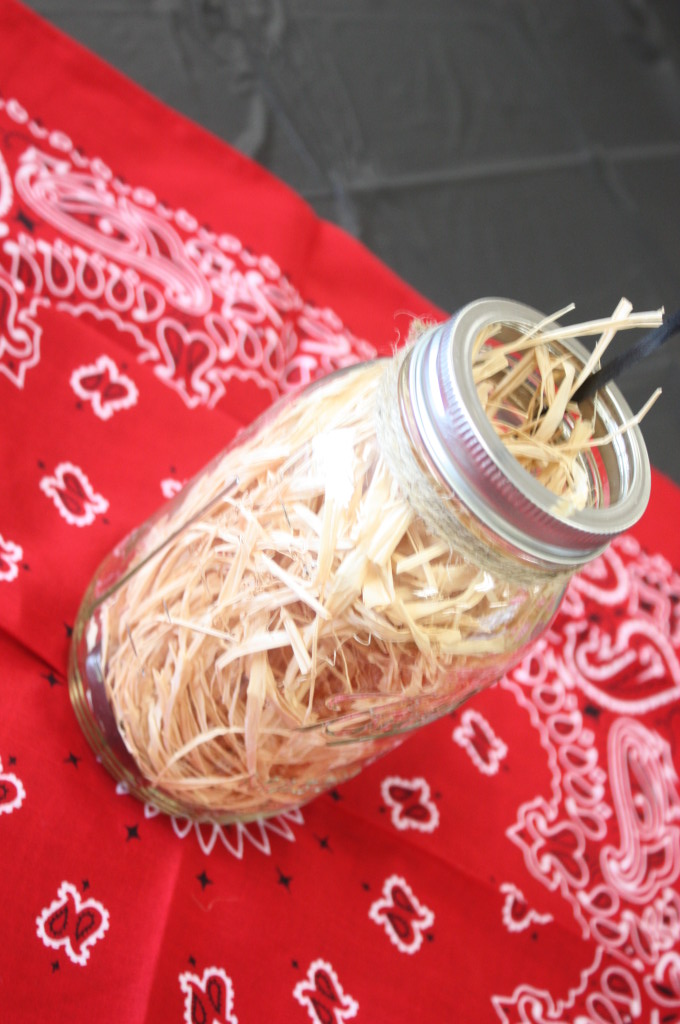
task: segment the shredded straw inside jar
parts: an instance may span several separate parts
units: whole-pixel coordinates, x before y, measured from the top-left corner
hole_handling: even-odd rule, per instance
[[[573,309],[570,305],[514,341],[505,345],[488,345],[494,331],[490,330],[478,338],[473,371],[479,397],[487,415],[504,444],[522,466],[550,491],[559,496],[569,495],[573,510],[585,507],[589,497],[585,473],[579,457],[589,448],[611,443],[613,434],[595,438],[596,402],[589,418],[583,416],[582,409],[571,399],[582,384],[598,367],[602,357],[619,330],[636,327],[657,327],[662,321],[662,312],[633,314],[630,302],[622,298],[609,321],[592,321],[568,328],[552,326],[556,320]],[[581,367],[562,353],[556,356],[550,344],[568,338],[592,336],[601,335],[588,361]],[[659,387],[635,417],[621,428],[621,433],[640,422],[661,394]],[[567,417],[571,428],[564,430]],[[533,384],[525,387],[532,377]]]
[[[386,364],[380,361],[346,370],[272,412],[257,434],[249,433],[195,479],[142,536],[135,557],[142,565],[107,596],[98,610],[102,668],[107,695],[125,743],[146,779],[198,816],[246,817],[277,811],[358,770],[358,763],[383,749],[380,736],[437,715],[503,673],[515,652],[532,639],[541,614],[558,600],[565,580],[539,579],[534,586],[500,578],[462,558],[443,537],[431,535],[389,473],[376,439],[374,411],[378,386]],[[552,318],[505,346],[495,341],[492,330],[478,341],[473,368],[479,396],[497,432],[514,456],[543,484],[558,495],[573,495],[574,508],[586,501],[578,457],[589,445],[604,443],[570,399],[583,378],[596,368],[604,349],[620,328],[658,325],[659,313],[634,315],[623,301],[609,320],[558,329]],[[581,369],[550,346],[560,338],[601,334],[589,363]],[[574,425],[566,435],[563,424],[568,413]]]

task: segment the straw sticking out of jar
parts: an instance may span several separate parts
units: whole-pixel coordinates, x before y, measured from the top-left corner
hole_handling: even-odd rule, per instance
[[[579,457],[590,448],[610,443],[614,435],[594,436],[597,404],[587,413],[573,398],[585,382],[597,369],[604,354],[619,331],[643,327],[656,327],[662,323],[662,311],[633,315],[631,302],[623,298],[609,319],[591,321],[568,328],[551,327],[552,317],[517,337],[517,341],[500,346],[493,342],[493,325],[479,338],[473,372],[480,400],[489,419],[506,447],[528,472],[558,497],[567,497],[562,510],[584,508],[589,500],[587,481]],[[584,337],[600,334],[588,361],[580,368],[562,352],[551,351],[551,344],[566,337]],[[619,436],[640,422],[661,394],[659,387],[640,411],[617,429]],[[528,388],[527,383],[532,376],[536,379]],[[569,430],[564,428],[568,417],[570,421]]]

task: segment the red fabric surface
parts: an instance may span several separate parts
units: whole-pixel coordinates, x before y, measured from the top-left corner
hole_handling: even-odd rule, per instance
[[[302,201],[267,173],[166,109],[15,3],[0,3],[0,848],[1,945],[0,1020],[11,1022],[317,1022],[501,1021],[566,1022],[680,1021],[680,806],[678,780],[680,493],[656,473],[650,507],[637,529],[573,582],[557,622],[528,658],[484,696],[414,736],[351,782],[291,815],[245,826],[209,827],[164,817],[125,794],[96,762],[76,724],[65,684],[68,635],[88,579],[109,549],[290,384],[391,346],[406,323],[394,311],[437,312],[351,239],[318,219]]]

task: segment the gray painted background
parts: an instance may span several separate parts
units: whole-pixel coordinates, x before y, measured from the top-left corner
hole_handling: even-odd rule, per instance
[[[263,164],[296,189],[323,216],[343,226],[422,292],[449,311],[478,296],[503,294],[550,312],[573,300],[582,318],[607,314],[624,294],[639,308],[680,307],[680,4],[673,0],[254,0],[33,0],[28,5],[166,102]],[[665,393],[643,427],[653,463],[680,482],[680,344],[680,339],[619,381],[632,407],[638,408],[660,382]]]

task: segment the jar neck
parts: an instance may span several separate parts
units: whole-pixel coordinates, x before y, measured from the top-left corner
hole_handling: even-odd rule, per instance
[[[483,299],[466,306],[451,319],[422,333],[405,354],[397,354],[398,368],[389,400],[398,411],[402,429],[419,461],[438,488],[472,522],[475,533],[492,538],[511,556],[549,571],[570,573],[602,552],[613,538],[635,523],[644,510],[650,490],[650,468],[642,436],[637,426],[629,429],[632,414],[617,387],[610,385],[598,392],[597,405],[580,403],[582,416],[593,423],[594,448],[587,448],[577,457],[589,491],[585,507],[579,507],[570,494],[557,495],[547,489],[516,460],[500,438],[481,403],[473,373],[473,361],[480,347],[493,337],[497,344],[509,345],[535,329],[545,319],[542,313],[518,303],[500,299]],[[551,355],[583,367],[590,354],[572,338],[550,343]],[[563,425],[566,437],[572,428],[565,418]]]
[[[416,514],[423,520],[432,536],[446,540],[451,548],[472,564],[491,573],[494,577],[524,587],[543,585],[565,586],[573,572],[583,564],[583,560],[575,560],[567,565],[534,556],[514,546],[477,516],[442,477],[419,432],[411,392],[408,385],[410,360],[415,350],[411,347],[400,352],[387,363],[376,397],[376,432],[381,453],[402,493]]]

